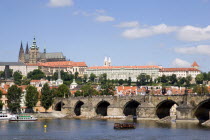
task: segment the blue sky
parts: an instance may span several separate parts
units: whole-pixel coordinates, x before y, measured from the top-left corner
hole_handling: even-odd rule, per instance
[[[97,66],[102,65],[105,56],[111,57],[113,65],[161,65],[164,67],[188,67],[193,61],[197,61],[203,71],[210,71],[209,59],[210,57],[210,0],[0,0],[0,43],[1,41],[0,61],[17,61],[18,53],[21,40],[25,46],[27,42],[31,45],[34,35],[36,38],[41,51],[46,47],[48,52],[63,52],[66,57],[74,61],[85,61],[90,66]]]

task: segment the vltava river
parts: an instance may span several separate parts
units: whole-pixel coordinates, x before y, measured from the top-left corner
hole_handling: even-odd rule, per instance
[[[51,120],[40,120],[36,122],[16,122],[0,121],[0,140],[61,140],[210,140],[210,129],[205,127],[200,126],[196,123],[181,123],[163,124],[157,123],[154,121],[138,121],[136,129],[128,130],[114,130],[112,125],[116,122],[121,122],[123,121],[105,120],[84,120],[62,119],[53,119]],[[46,130],[42,127],[46,124],[48,126]]]

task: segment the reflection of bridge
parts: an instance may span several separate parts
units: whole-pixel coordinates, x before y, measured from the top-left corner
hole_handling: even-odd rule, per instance
[[[191,95],[164,96],[154,96],[150,95],[150,96],[146,95],[147,96],[108,96],[102,97],[104,96],[94,97],[80,97],[60,98],[56,98],[53,105],[53,109],[57,111],[61,111],[71,116],[94,117],[98,115],[105,116],[119,117],[120,116],[136,115],[140,118],[163,118],[170,115],[170,110],[173,105],[177,104],[176,112],[176,116],[177,120],[190,120],[194,119],[203,120],[209,120],[210,102],[210,96],[205,95],[201,96]]]

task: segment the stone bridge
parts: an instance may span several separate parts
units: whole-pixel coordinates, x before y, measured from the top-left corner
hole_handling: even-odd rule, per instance
[[[73,117],[77,116],[90,118],[98,116],[105,116],[115,118],[131,115],[134,115],[138,117],[138,119],[160,119],[171,115],[171,108],[176,104],[177,107],[175,109],[176,120],[194,120],[205,121],[209,119],[210,103],[210,95],[175,95],[171,96],[159,95],[146,95],[144,96],[113,96],[81,97],[57,98],[54,100],[53,109],[57,111],[61,111],[61,112]]]

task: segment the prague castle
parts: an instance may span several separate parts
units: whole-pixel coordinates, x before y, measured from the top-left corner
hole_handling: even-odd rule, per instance
[[[19,53],[19,57],[18,61],[21,62],[25,63],[26,64],[36,64],[40,62],[49,62],[62,61],[66,61],[66,57],[62,54],[64,53],[59,52],[53,53],[47,53],[45,48],[43,53],[39,51],[39,48],[36,43],[36,39],[34,38],[32,46],[29,49],[28,44],[29,43],[27,43],[25,51],[24,52],[23,46],[21,41],[21,44]]]

